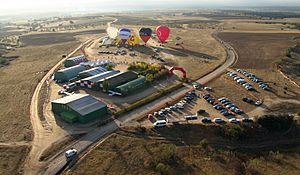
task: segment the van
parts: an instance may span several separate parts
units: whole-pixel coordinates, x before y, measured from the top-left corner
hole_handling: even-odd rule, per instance
[[[155,127],[162,127],[166,126],[167,123],[166,120],[158,120],[152,125]]]

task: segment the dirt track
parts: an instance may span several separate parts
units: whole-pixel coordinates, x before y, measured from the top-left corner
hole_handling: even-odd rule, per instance
[[[57,67],[61,65],[65,59],[69,58],[71,56],[91,40],[87,40],[86,42],[82,44],[78,47],[64,59],[63,59],[54,66],[43,78],[39,83],[36,88],[32,97],[32,99],[30,109],[30,117],[34,134],[34,137],[32,143],[32,148],[27,158],[25,163],[24,170],[25,174],[37,174],[39,170],[40,165],[39,158],[42,152],[47,146],[49,143],[47,139],[47,138],[51,133],[49,130],[45,129],[44,125],[40,120],[39,116],[38,115],[38,107],[39,91],[41,90],[43,83],[45,83],[52,75]]]

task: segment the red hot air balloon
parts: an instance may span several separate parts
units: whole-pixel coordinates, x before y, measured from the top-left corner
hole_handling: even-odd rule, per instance
[[[139,30],[139,34],[142,40],[146,43],[147,43],[149,39],[150,39],[152,34],[152,30],[149,28],[142,28]]]
[[[168,38],[170,33],[170,31],[169,27],[165,26],[161,26],[163,25],[159,26],[156,28],[156,33],[158,37],[158,39],[162,42],[160,43],[164,43]]]

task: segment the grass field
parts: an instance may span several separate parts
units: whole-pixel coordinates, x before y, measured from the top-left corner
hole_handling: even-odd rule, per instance
[[[274,145],[270,145],[265,147],[264,151],[258,151],[254,149],[246,149],[247,145],[251,143],[251,139],[246,141],[239,141],[226,139],[220,135],[221,127],[210,127],[198,125],[191,125],[189,126],[180,126],[155,130],[146,130],[146,134],[138,130],[127,130],[119,131],[103,143],[99,145],[82,159],[81,159],[77,165],[65,174],[160,174],[159,172],[165,172],[161,174],[259,174],[271,174],[275,172],[281,174],[287,174],[291,175],[299,173],[300,169],[297,165],[300,161],[299,149],[289,146],[282,148],[278,151]],[[257,145],[269,136],[270,140],[277,137],[271,137],[267,134],[261,141],[256,141]],[[292,148],[295,153],[288,153]],[[238,151],[234,145],[239,145]],[[268,165],[264,167],[261,163]]]
[[[0,146],[0,174],[3,175],[9,174],[11,175],[22,174],[22,164],[25,159],[27,154],[29,151],[29,147],[27,146]]]

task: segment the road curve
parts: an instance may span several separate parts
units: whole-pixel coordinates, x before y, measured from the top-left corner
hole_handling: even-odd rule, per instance
[[[160,98],[123,116],[99,128],[97,128],[90,132],[74,143],[68,146],[77,149],[79,154],[82,153],[90,146],[94,143],[102,139],[106,136],[117,130],[121,124],[130,121],[139,117],[147,114],[151,111],[165,104],[171,100],[177,99],[190,90],[190,88],[184,87],[166,96]],[[227,58],[225,62],[219,67],[215,70],[196,81],[202,84],[204,84],[216,78],[221,74],[229,67],[234,64],[237,58],[237,55],[232,47],[228,44],[218,38],[217,33],[213,33],[214,37],[223,45],[226,50],[227,54]],[[50,162],[46,170],[43,174],[48,175],[55,174],[65,167],[66,161],[63,152],[51,162]]]
[[[65,58],[58,62],[42,79],[37,85],[34,92],[31,100],[30,109],[30,118],[32,126],[34,137],[33,135],[33,140],[31,144],[31,150],[28,155],[25,162],[24,169],[24,173],[27,174],[38,174],[38,170],[40,166],[39,157],[40,154],[42,149],[43,143],[43,138],[45,138],[45,136],[49,134],[49,131],[46,131],[38,115],[38,105],[39,93],[41,89],[43,84],[52,76],[55,71],[63,62],[65,60],[71,56],[76,52],[83,46],[92,40],[87,40],[79,46]]]

